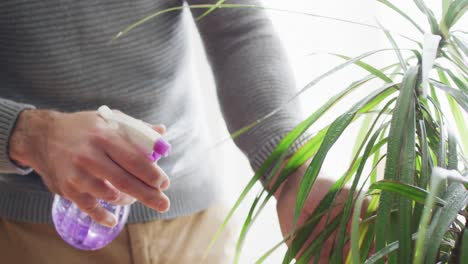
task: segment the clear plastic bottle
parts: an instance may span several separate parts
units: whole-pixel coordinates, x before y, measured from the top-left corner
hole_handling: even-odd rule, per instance
[[[96,250],[104,247],[116,238],[126,223],[130,210],[130,205],[114,205],[102,200],[98,200],[101,206],[113,214],[117,220],[117,224],[112,228],[101,225],[92,220],[90,216],[83,212],[72,202],[58,195],[55,195],[52,210],[52,217],[56,230],[64,241],[76,248],[84,250]],[[99,114],[108,121],[118,125],[120,129],[124,130],[133,142],[142,149],[149,159],[155,162],[160,158],[168,155],[171,147],[158,133],[139,120],[133,118],[122,114],[114,114],[108,107],[104,106],[99,108]],[[151,144],[151,152],[144,151],[148,149],[148,144]]]

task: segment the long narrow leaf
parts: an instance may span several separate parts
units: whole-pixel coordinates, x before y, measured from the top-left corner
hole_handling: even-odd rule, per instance
[[[212,12],[217,8],[218,8],[225,2],[227,1],[225,0],[220,0],[217,2],[211,7],[207,10],[201,15],[198,18],[197,16],[197,20],[201,20],[202,19]]]
[[[439,32],[439,28],[438,23],[433,13],[425,4],[423,0],[413,0],[417,6],[426,16],[431,27],[431,32],[434,34],[438,34]]]
[[[455,100],[450,96],[446,96],[455,121],[455,123],[459,132],[461,142],[463,150],[463,151],[467,156],[468,154],[468,137],[464,135],[468,135],[468,127],[465,119],[463,116],[463,114],[460,109],[459,105],[457,105]]]
[[[419,225],[418,234],[415,247],[414,254],[413,264],[421,264],[424,260],[427,252],[425,246],[428,229],[432,213],[433,208],[435,204],[435,198],[441,187],[442,183],[446,177],[443,174],[445,170],[438,168],[434,168],[431,175],[431,187],[429,195],[425,202],[425,206],[423,212]]]
[[[353,62],[365,70],[378,77],[387,83],[391,83],[394,81],[386,75],[383,71],[376,68],[360,60]],[[349,60],[353,59],[351,57],[339,54],[332,53],[330,54],[344,59],[349,61]]]
[[[419,120],[419,139],[421,150],[421,164],[419,182],[419,186],[422,190],[426,190],[432,164],[430,158],[429,148],[427,140],[427,134],[425,125],[423,120]],[[420,204],[416,204],[414,209],[413,218],[414,218],[413,223],[413,232],[417,231],[424,207]],[[425,197],[422,203],[424,204]]]
[[[376,0],[389,7],[399,14],[411,23],[419,32],[424,33],[424,32],[420,26],[409,16],[396,6],[389,1],[387,0]]]
[[[365,197],[365,193],[360,193],[357,200],[353,210],[353,212],[351,230],[351,252],[353,263],[360,263],[361,261],[359,246],[359,231],[360,233],[359,227],[361,212],[362,204]]]
[[[435,81],[430,82],[436,87],[444,91],[452,96],[455,100],[464,110],[464,111],[468,113],[468,94],[464,93],[464,92],[446,85]]]
[[[418,73],[418,67],[412,67],[407,72],[404,78],[401,86],[400,93],[394,112],[391,126],[389,134],[388,152],[384,178],[387,180],[394,180],[398,172],[398,168],[400,159],[400,155],[402,147],[402,139],[404,131],[404,127],[400,125],[406,123],[413,99]],[[386,231],[392,206],[392,194],[387,192],[382,192],[380,199],[378,213],[377,211],[376,232],[376,251],[380,250],[385,247],[387,239],[386,236]]]
[[[344,237],[349,218],[352,208],[352,199],[348,199],[345,203],[343,211],[343,216],[340,223],[340,227],[336,244],[337,251],[336,249],[333,259],[335,263],[343,263],[342,250],[341,250],[344,246]],[[372,136],[369,140],[362,156],[362,159],[359,164],[359,167],[356,173],[351,187],[349,191],[349,195],[353,196],[369,156],[371,155],[371,151],[376,141],[380,135],[382,131],[387,127],[384,123]],[[374,128],[382,114],[392,103],[391,101],[385,105],[385,106],[379,114],[375,119],[365,138],[367,139],[371,134]]]
[[[423,204],[428,196],[429,193],[425,190],[419,187],[400,182],[388,180],[382,180],[373,184],[369,187],[369,191],[374,190],[379,190],[388,191],[394,193]],[[446,205],[445,201],[438,197],[435,197],[435,201],[437,205],[442,206]]]
[[[458,156],[457,145],[457,141],[453,132],[450,128],[449,130],[448,133],[448,164],[447,168],[450,170],[457,170],[458,168]]]
[[[405,125],[405,130],[403,136],[403,143],[399,171],[399,179],[402,183],[413,184],[414,180],[416,151],[415,150],[416,147],[415,142],[415,107],[414,102],[412,100],[408,114],[407,121]],[[409,263],[411,260],[411,251],[410,253],[411,245],[410,243],[411,239],[411,228],[412,206],[411,200],[406,199],[403,197],[398,197],[399,203],[399,217],[398,221],[399,229],[398,235],[400,247],[398,251],[398,261],[401,263]]]
[[[468,228],[464,228],[466,229],[463,231],[462,239],[461,240],[461,248],[460,250],[461,254],[459,263],[468,263]]]
[[[448,231],[450,224],[454,221],[458,214],[458,212],[468,204],[468,193],[463,185],[457,183],[453,183],[448,189],[444,198],[446,200],[447,204],[441,209],[440,214],[438,221],[433,223],[433,233],[427,236],[428,246],[427,250],[426,263],[431,263],[435,261],[439,248],[441,242],[444,234]]]
[[[387,246],[376,252],[369,258],[363,263],[366,264],[372,264],[380,262],[382,259],[383,258],[399,248],[399,246],[398,241],[396,241],[387,245]],[[416,238],[416,234],[413,234],[412,238],[413,240]]]
[[[398,59],[400,62],[402,68],[406,73],[407,69],[406,61],[403,57],[397,44],[393,38],[391,34],[386,28],[382,26],[378,20],[377,23],[381,29],[382,29],[393,48],[394,49]]]

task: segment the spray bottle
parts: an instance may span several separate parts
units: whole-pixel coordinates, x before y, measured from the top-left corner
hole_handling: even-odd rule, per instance
[[[99,199],[100,205],[114,215],[117,220],[117,224],[113,227],[107,227],[99,224],[93,220],[87,214],[83,212],[72,202],[58,195],[55,195],[52,210],[52,216],[55,227],[57,231],[64,241],[76,248],[84,250],[96,250],[102,248],[114,240],[123,228],[127,220],[130,210],[130,205],[115,205]],[[162,137],[162,136],[146,124],[141,121],[119,112],[113,112],[108,106],[100,106],[97,113],[110,124],[120,131],[126,134],[131,141],[138,147],[146,157],[155,163],[159,158],[167,156],[171,147]]]

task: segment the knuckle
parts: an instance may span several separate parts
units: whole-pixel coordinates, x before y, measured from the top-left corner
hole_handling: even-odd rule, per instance
[[[73,174],[69,176],[68,176],[67,180],[69,185],[75,186],[79,186],[80,185],[81,177],[79,175]]]
[[[132,190],[131,189],[131,180],[126,175],[115,180],[115,186],[120,190],[124,191],[124,192]]]
[[[104,198],[107,201],[115,201],[119,199],[120,197],[120,192],[118,190],[114,190],[109,188],[105,191]]]
[[[63,184],[63,185],[59,187],[60,193],[62,195],[66,198],[70,199],[74,198],[72,197],[75,192],[74,188],[71,186],[67,184]]]
[[[107,131],[104,127],[100,125],[96,125],[93,129],[91,129],[89,136],[90,142],[93,144],[97,144],[101,145],[103,144],[107,144],[108,140]]]
[[[86,166],[93,162],[93,159],[88,155],[84,153],[75,153],[72,158],[72,162],[75,166],[79,167],[83,166]]]
[[[82,209],[87,212],[91,212],[97,209],[99,205],[99,203],[94,199],[83,199],[79,201],[78,200],[77,205]]]

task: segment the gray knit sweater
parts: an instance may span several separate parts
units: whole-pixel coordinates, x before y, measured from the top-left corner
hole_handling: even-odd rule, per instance
[[[1,0],[0,5],[0,218],[40,223],[51,223],[50,213],[53,196],[42,182],[40,176],[30,169],[16,167],[8,157],[8,142],[18,114],[28,108],[53,109],[67,112],[96,109],[104,104],[150,123],[165,123],[168,127],[168,140],[174,145],[171,155],[159,163],[171,179],[171,186],[167,193],[171,201],[170,212],[160,214],[138,203],[133,204],[129,222],[140,222],[163,218],[171,218],[196,212],[206,208],[217,198],[217,175],[213,175],[210,164],[204,164],[204,150],[207,146],[205,135],[200,131],[192,86],[188,79],[186,58],[187,38],[182,16],[187,10],[168,13],[138,27],[116,42],[108,44],[114,35],[127,26],[155,11],[183,5],[184,0],[104,0],[100,1],[88,0]],[[261,11],[253,9],[219,9],[196,23],[204,44],[215,78],[220,105],[229,130],[233,132],[275,109],[294,93],[294,87],[287,61],[269,20]],[[237,146],[246,154],[254,168],[259,167],[284,134],[292,129],[299,121],[298,108],[290,106],[236,140]],[[190,10],[195,18],[205,10]],[[213,3],[217,1],[194,1],[188,4]]]

